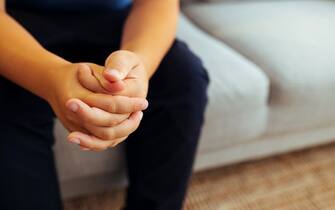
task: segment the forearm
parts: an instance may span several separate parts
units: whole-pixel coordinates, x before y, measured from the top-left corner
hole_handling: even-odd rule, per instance
[[[153,75],[159,64],[170,47],[175,37],[178,17],[179,9],[179,0],[166,0],[162,1],[152,0],[138,0],[135,1],[131,12],[126,22],[122,38],[121,49],[134,52],[140,56],[144,64],[149,78]]]
[[[55,66],[65,65],[67,61],[47,51],[22,27],[12,18],[4,12],[0,12],[0,32],[1,36],[0,41],[0,75],[6,78],[28,90],[41,97],[46,98],[49,93],[48,88],[47,88],[54,76],[52,70]]]

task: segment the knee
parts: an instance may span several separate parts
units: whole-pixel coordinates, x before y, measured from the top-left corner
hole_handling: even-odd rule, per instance
[[[175,42],[163,60],[160,66],[150,82],[149,97],[152,113],[159,113],[154,111],[156,108],[167,114],[166,115],[165,121],[170,121],[169,126],[171,126],[190,142],[197,141],[204,118],[204,115],[207,103],[207,89],[209,81],[207,73],[200,59],[195,54],[191,52],[185,44],[179,41],[175,41]]]
[[[175,41],[152,78],[151,78],[149,86],[149,93],[148,97],[150,105],[147,114],[156,118],[163,117],[162,120],[174,134],[183,138],[174,138],[174,141],[179,141],[182,139],[195,145],[193,141],[198,141],[198,138],[204,118],[205,109],[207,104],[207,88],[209,81],[207,73],[200,60],[195,54],[191,52],[185,44],[179,41]]]
[[[186,107],[191,111],[203,112],[205,108],[207,101],[207,89],[209,82],[208,74],[203,65],[201,60],[188,48],[186,44],[180,41],[176,40],[163,60],[158,70],[157,75],[165,78],[163,83],[165,84],[164,88],[168,91],[170,96],[174,98],[178,101],[180,105],[182,104]]]

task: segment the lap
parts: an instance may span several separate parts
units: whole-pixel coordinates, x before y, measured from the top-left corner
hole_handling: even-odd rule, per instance
[[[0,124],[0,166],[4,173],[0,173],[0,195],[2,199],[0,199],[0,209],[16,210],[17,209],[40,209],[61,210],[61,205],[58,184],[52,149],[53,141],[53,131],[52,133],[53,124],[52,120],[40,120],[28,122],[27,118],[19,118],[6,120],[1,117]]]

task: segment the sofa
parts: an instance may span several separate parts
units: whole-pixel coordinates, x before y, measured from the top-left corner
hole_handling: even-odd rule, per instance
[[[209,101],[194,170],[198,171],[243,161],[256,159],[331,142],[335,139],[335,1],[319,0],[206,0],[188,0],[183,2],[178,31],[178,38],[185,41],[188,45],[202,60],[210,75]],[[71,145],[65,140],[66,132],[58,121],[55,130],[56,142],[55,153],[63,197],[67,198],[124,187],[127,183],[125,173],[125,164],[122,145],[114,149],[99,153],[83,152],[75,145]]]

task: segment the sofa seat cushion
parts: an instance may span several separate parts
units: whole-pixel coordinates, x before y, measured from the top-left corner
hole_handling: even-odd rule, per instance
[[[221,3],[193,4],[184,8],[184,12],[199,26],[208,33],[228,44],[262,69],[270,77],[271,85],[270,103],[271,109],[268,133],[275,133],[286,132],[290,130],[305,129],[335,122],[335,68],[335,1],[306,1],[302,0],[296,1],[241,1]]]
[[[218,150],[227,146],[232,145],[240,144],[260,136],[265,133],[267,122],[267,104],[269,88],[269,80],[259,68],[229,47],[200,30],[196,27],[186,18],[181,16],[178,34],[178,38],[184,41],[194,53],[200,57],[209,74],[210,82],[208,93],[209,99],[209,103],[207,109],[205,122],[200,143],[200,152],[207,152],[211,150]]]
[[[66,139],[68,133],[58,120],[57,120],[55,128],[55,132],[56,144],[54,149],[56,159],[56,163],[58,171],[60,181],[64,183],[73,181],[79,178],[90,177],[98,176],[102,174],[110,174],[110,179],[119,179],[121,175],[125,173],[124,162],[123,147],[121,146],[115,148],[107,151],[101,152],[86,152],[81,150],[78,145],[71,144]]]

